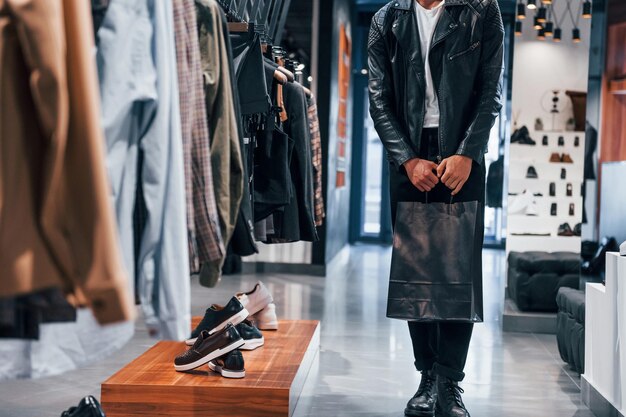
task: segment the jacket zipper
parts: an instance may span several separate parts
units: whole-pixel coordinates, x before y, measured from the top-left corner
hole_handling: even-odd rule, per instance
[[[460,52],[450,56],[448,60],[452,60],[458,57],[470,52],[474,50],[480,45],[480,41],[477,41],[471,45],[467,50]]]

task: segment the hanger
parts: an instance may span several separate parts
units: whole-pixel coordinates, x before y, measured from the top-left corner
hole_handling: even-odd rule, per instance
[[[279,65],[278,70],[279,71],[283,74],[285,75],[288,80],[288,82],[293,82],[295,81],[295,77],[294,73],[288,70],[284,67]]]
[[[278,68],[274,73],[274,78],[279,84],[284,85],[288,83],[289,81],[286,75],[282,73]]]

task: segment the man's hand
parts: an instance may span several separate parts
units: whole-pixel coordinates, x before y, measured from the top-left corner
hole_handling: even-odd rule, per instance
[[[460,155],[454,155],[443,160],[437,168],[437,176],[440,178],[442,183],[452,190],[452,194],[453,196],[459,193],[469,177],[472,169],[472,159],[466,156]]]
[[[412,184],[419,190],[423,192],[431,191],[440,180],[434,172],[438,168],[436,163],[423,159],[416,158],[408,161],[403,164],[407,174]]]

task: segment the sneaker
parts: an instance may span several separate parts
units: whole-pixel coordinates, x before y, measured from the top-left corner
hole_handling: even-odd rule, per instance
[[[558,141],[558,146],[564,146],[564,138],[563,136],[559,136]]]
[[[533,202],[533,195],[526,190],[524,192],[516,196],[511,201],[509,205],[509,214],[522,214],[526,213],[527,209]]]
[[[536,200],[532,200],[532,202],[527,206],[525,215],[526,214],[528,216],[537,216],[539,215],[539,211],[537,202]]]
[[[549,142],[548,144],[548,136],[546,135],[544,135],[542,139],[542,142],[543,146],[548,146]]]
[[[213,305],[207,309],[202,320],[194,330],[191,335],[191,338],[186,340],[186,344],[189,346],[194,345],[197,337],[203,331],[207,331],[210,335],[224,328],[229,324],[236,325],[242,322],[249,316],[249,312],[243,306],[236,297],[233,297],[226,306]]]
[[[251,317],[254,324],[258,329],[263,330],[278,330],[278,322],[276,312],[276,307],[274,303],[270,303],[270,304],[258,313]]]
[[[539,178],[536,170],[534,166],[529,166],[527,171],[526,178],[533,179]]]
[[[551,216],[557,216],[557,203],[552,203],[551,206],[551,212],[550,210]]]
[[[582,225],[581,223],[577,223],[574,228],[573,230],[574,236],[578,236],[580,237],[582,233]]]
[[[209,362],[208,366],[211,371],[221,374],[222,377],[229,378],[245,378],[245,364],[243,356],[240,350],[233,350],[227,354]]]
[[[243,350],[254,350],[264,345],[264,338],[262,334],[257,327],[255,327],[250,321],[246,320],[236,326],[238,331],[244,340],[245,341],[244,345],[239,349]]]
[[[572,197],[573,195],[573,187],[572,183],[568,183],[566,187],[566,196],[568,197]]]
[[[575,138],[574,145],[575,147],[579,147],[580,143],[580,139],[579,136],[576,136]]]
[[[235,294],[237,298],[252,316],[257,313],[273,302],[273,298],[266,286],[261,282],[259,281],[251,291],[244,293]]]
[[[574,162],[570,155],[571,154],[565,153],[561,155],[561,162],[564,163],[572,163]]]
[[[561,170],[560,178],[562,179],[566,179],[566,174],[567,176],[566,170],[567,169],[563,168]]]
[[[626,241],[620,245],[620,256],[626,256]]]
[[[558,231],[558,236],[563,236],[567,237],[574,236],[574,233],[569,224],[570,223],[564,223],[559,226]]]
[[[70,408],[62,413],[60,417],[105,417],[104,411],[102,409],[100,404],[95,397],[89,395],[81,400],[77,406],[70,407]]]
[[[523,145],[529,145],[534,146],[536,143],[529,135],[528,127],[524,126],[522,128],[518,129],[512,134],[511,139],[511,143],[517,143]]]
[[[207,330],[201,331],[192,347],[188,350],[175,358],[174,365],[176,371],[188,371],[199,367],[232,351],[241,347],[245,342],[234,326],[229,323],[225,328],[211,335]]]
[[[551,182],[549,186],[549,195],[553,197],[556,196],[556,184],[553,182]]]
[[[561,162],[562,158],[560,154],[556,153],[552,153],[550,157],[549,162],[553,163],[557,163]]]

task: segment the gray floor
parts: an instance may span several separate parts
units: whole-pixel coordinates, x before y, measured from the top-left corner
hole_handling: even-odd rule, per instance
[[[236,291],[248,289],[259,278],[270,287],[278,306],[279,317],[295,319],[318,319],[322,321],[322,344],[318,363],[310,374],[295,412],[295,416],[401,416],[407,399],[412,396],[419,382],[418,373],[413,370],[411,345],[405,323],[385,318],[387,279],[390,249],[374,246],[357,246],[344,253],[325,279],[290,275],[249,275],[224,278],[216,290],[203,289],[194,281],[192,296],[193,313],[199,315],[209,303],[223,302]],[[503,252],[484,251],[486,323],[476,326],[464,383],[466,404],[474,417],[593,417],[580,401],[579,376],[569,372],[559,358],[554,336],[533,334],[501,333],[501,321],[504,268]],[[86,368],[59,376],[36,380],[23,380],[0,383],[0,417],[58,417],[61,411],[88,394],[99,394],[99,384],[118,369],[145,350],[154,343],[139,324],[136,336],[126,348],[109,358]]]

